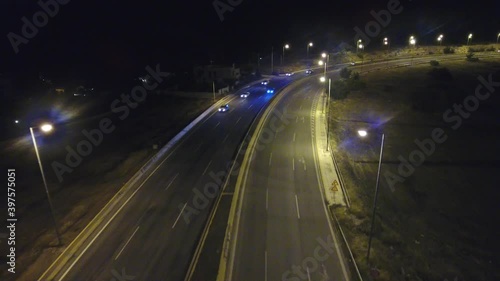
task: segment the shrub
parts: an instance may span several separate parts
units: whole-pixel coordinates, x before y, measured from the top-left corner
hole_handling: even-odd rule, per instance
[[[486,51],[491,52],[495,52],[496,51],[495,47],[490,47],[486,49]]]
[[[476,52],[484,52],[485,50],[485,48],[477,48],[469,47],[468,53],[469,51],[469,53]]]
[[[430,63],[431,66],[439,66],[439,62],[435,60],[431,60]]]
[[[352,72],[351,74],[351,78],[355,80],[359,80],[360,76],[359,72]]]
[[[469,52],[466,56],[466,60],[471,62],[475,62],[479,61],[479,58],[473,56],[476,55],[472,52]]]
[[[432,79],[440,81],[449,81],[453,80],[453,77],[450,72],[447,68],[434,68],[427,73]]]
[[[454,54],[455,52],[456,51],[452,48],[450,47],[446,47],[443,49],[443,53],[446,54]]]
[[[340,77],[345,79],[349,79],[347,78],[351,77],[352,70],[351,70],[346,67],[345,67],[340,70]]]

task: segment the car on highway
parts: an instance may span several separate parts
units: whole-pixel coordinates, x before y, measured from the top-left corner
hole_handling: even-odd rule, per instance
[[[268,88],[266,92],[266,93],[270,94],[269,93],[271,94],[274,93],[275,89],[274,91],[274,88]]]
[[[263,85],[267,85],[269,82],[269,80],[265,80],[260,83]]]
[[[241,94],[240,97],[243,98],[247,98],[250,94],[250,92],[245,92]]]
[[[306,74],[311,74],[314,72],[310,69],[308,69],[307,71],[306,69]]]
[[[357,64],[354,62],[349,63],[353,66]]]
[[[221,112],[225,112],[229,110],[229,105],[227,104],[224,105],[219,107],[218,111]]]
[[[290,73],[286,73],[286,76],[291,76],[295,73],[292,72],[288,72]]]

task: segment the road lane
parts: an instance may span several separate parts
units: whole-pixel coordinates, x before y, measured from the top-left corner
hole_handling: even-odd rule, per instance
[[[300,82],[295,85],[290,86],[290,90],[276,106],[278,111],[287,109],[295,122],[291,122],[262,150],[257,151],[249,166],[248,174],[241,212],[240,223],[233,269],[232,280],[287,280],[293,277],[315,280],[328,276],[329,280],[346,280],[339,257],[333,251],[326,260],[311,260],[319,244],[318,239],[326,240],[331,233],[327,217],[323,205],[312,148],[311,109],[324,86],[309,78],[307,82]],[[270,120],[266,120],[264,127],[270,127]],[[261,202],[268,202],[267,211]],[[272,155],[272,165],[269,165],[269,155]]]
[[[238,97],[230,103],[230,111],[222,113],[218,112],[207,118],[201,125],[195,127],[192,132],[165,160],[123,207],[109,222],[105,229],[97,236],[91,244],[85,246],[86,250],[57,280],[111,280],[124,272],[129,276],[133,276],[139,280],[182,280],[209,210],[212,202],[201,200],[194,202],[195,190],[203,191],[208,182],[214,182],[210,174],[227,170],[227,165],[231,160],[253,117],[269,101],[270,96],[264,93],[265,88],[258,86],[251,90],[251,95],[245,99]],[[190,222],[186,221],[184,215],[179,216],[183,207],[185,211],[190,208],[202,207],[198,214],[190,216]],[[280,86],[273,82],[274,86]]]

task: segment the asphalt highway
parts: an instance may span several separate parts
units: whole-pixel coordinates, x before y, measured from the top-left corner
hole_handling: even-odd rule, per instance
[[[271,98],[273,94],[267,94],[265,86],[258,84],[249,88],[241,89],[229,104],[229,111],[223,113],[215,111],[190,131],[156,169],[153,174],[142,183],[133,197],[122,205],[120,210],[107,219],[105,228],[90,243],[83,245],[84,251],[57,276],[56,280],[112,280],[127,277],[134,280],[183,280],[193,251],[196,245],[213,200],[210,194],[214,194],[214,184],[206,192],[204,188],[210,183],[219,183],[217,176],[210,176],[226,169],[247,130],[254,116]],[[274,78],[268,86],[278,88],[289,82],[289,79]],[[252,94],[246,98],[240,98],[239,94],[248,91]]]
[[[323,202],[314,155],[311,116],[314,102],[320,101],[319,97],[325,86],[313,78],[298,82],[288,88],[287,92],[274,109],[279,112],[286,112],[287,117],[280,125],[272,124],[272,118],[267,119],[263,128],[278,128],[272,137],[272,141],[263,143],[252,158],[245,183],[245,191],[241,213],[232,280],[347,280],[345,276],[345,267],[340,257],[338,247],[333,241],[333,234]],[[257,139],[265,139],[266,135],[261,135]],[[264,129],[260,133],[268,131]]]

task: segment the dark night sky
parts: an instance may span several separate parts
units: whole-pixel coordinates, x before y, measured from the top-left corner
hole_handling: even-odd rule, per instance
[[[60,7],[59,13],[52,18],[48,22],[29,43],[20,45],[18,54],[14,53],[7,36],[8,32],[21,33],[23,15],[31,20],[34,13],[41,9],[36,1],[8,0],[3,3],[1,11],[3,38],[0,42],[0,72],[9,73],[13,76],[41,71],[84,77],[128,77],[133,73],[141,73],[146,65],[160,63],[163,69],[174,70],[182,63],[208,63],[211,59],[218,63],[247,62],[253,53],[269,53],[271,45],[279,50],[284,42],[291,43],[291,52],[304,52],[307,41],[312,40],[316,45],[312,51],[335,48],[341,41],[352,42],[355,26],[363,28],[372,18],[370,11],[378,11],[387,7],[388,0],[378,1],[357,0],[299,1],[244,0],[230,12],[224,14],[225,19],[221,22],[213,6],[213,0],[120,1],[74,0]],[[434,1],[402,0],[403,11],[397,15],[393,15],[390,24],[380,32],[380,36],[390,36],[393,45],[404,44],[410,34],[416,35],[420,44],[433,43],[437,34],[444,33],[446,41],[460,43],[466,42],[466,34],[473,32],[476,41],[493,41],[500,30],[500,1],[475,1],[460,3],[453,1]]]

